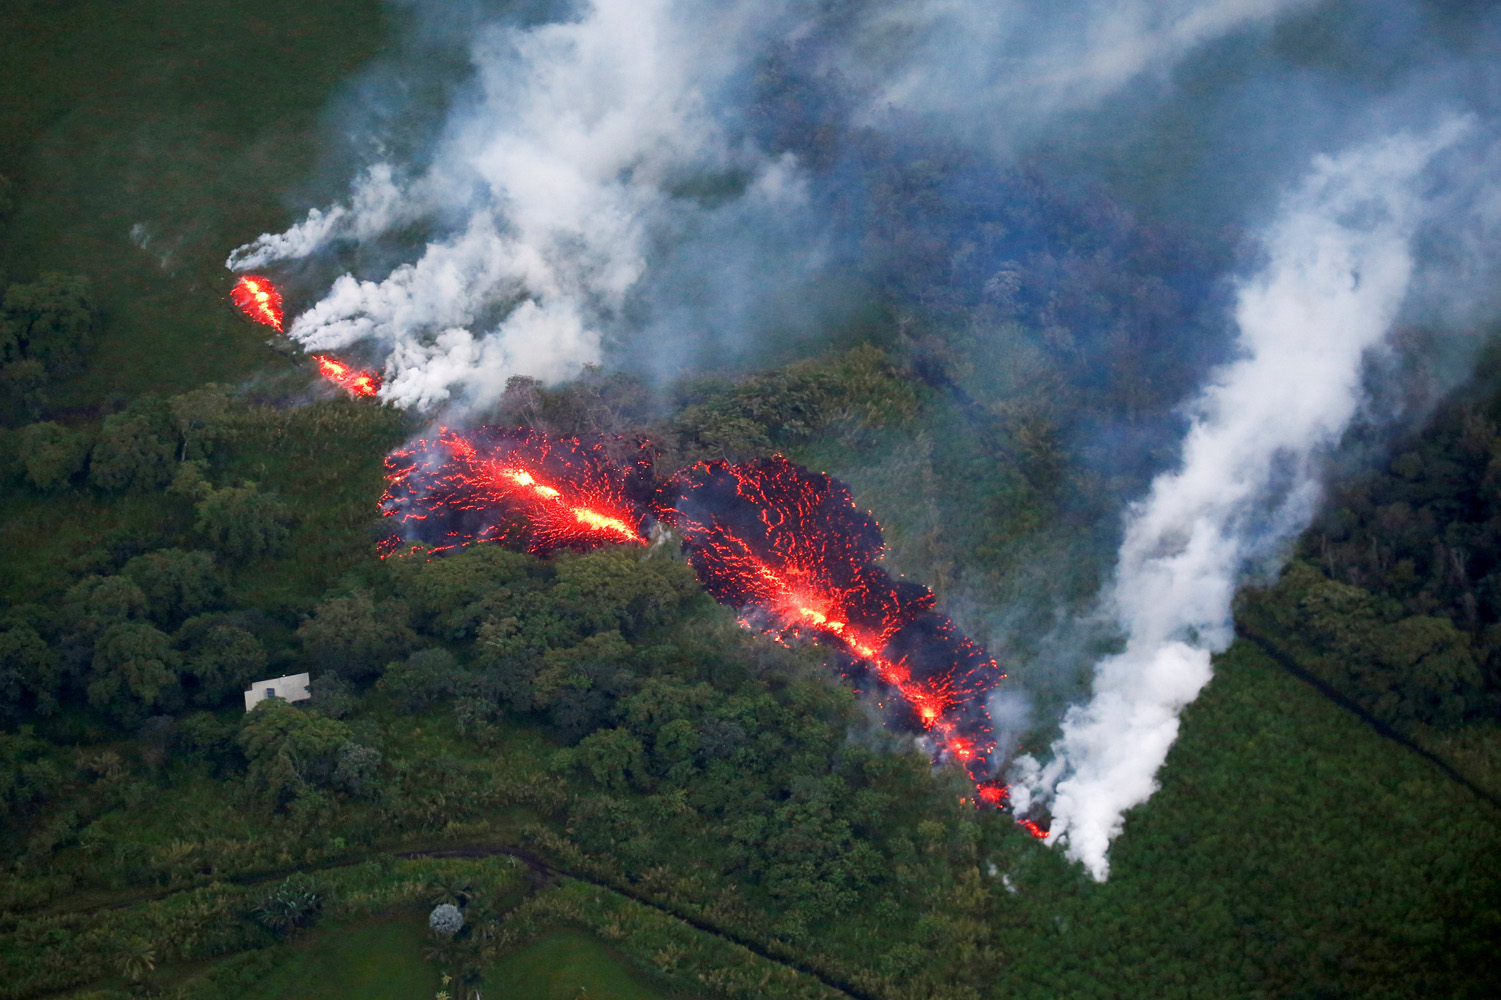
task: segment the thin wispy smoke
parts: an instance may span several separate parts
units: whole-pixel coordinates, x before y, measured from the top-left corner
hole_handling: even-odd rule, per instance
[[[980,0],[920,0],[879,5],[862,21],[853,46],[838,61],[841,72],[860,82],[871,96],[866,113],[874,117],[889,107],[919,114],[940,114],[966,131],[999,127],[991,140],[1014,144],[1028,128],[1056,113],[1089,107],[1143,74],[1164,74],[1192,49],[1251,24],[1268,23],[1291,9],[1308,5],[1312,0],[1162,0],[1153,4],[1091,0],[1069,4],[997,3]]]
[[[284,233],[264,235],[230,254],[229,267],[244,270],[365,244],[396,245],[403,262],[387,273],[337,276],[322,299],[293,319],[288,333],[310,350],[339,350],[360,342],[386,363],[385,400],[424,409],[491,402],[515,373],[559,381],[604,358],[613,341],[632,334],[634,347],[685,348],[706,315],[748,329],[759,315],[771,323],[828,309],[829,286],[817,280],[822,242],[839,223],[815,215],[807,166],[785,150],[762,149],[751,138],[756,69],[769,52],[803,51],[815,72],[861,93],[867,112],[894,110],[929,117],[956,134],[1002,113],[1017,136],[1024,121],[1098,100],[1142,72],[1166,68],[1192,47],[1247,23],[1265,20],[1296,0],[1225,0],[1079,4],[1067,8],[948,1],[878,4],[849,11],[799,0],[701,6],[674,0],[594,0],[568,21],[527,27],[491,26],[472,46],[474,89],[455,105],[429,167],[415,176],[391,163],[376,164],[360,176],[344,204],[315,209]],[[424,245],[400,251],[399,242],[426,225]]]
[[[1114,582],[1104,601],[1125,635],[1125,649],[1096,663],[1091,701],[1068,710],[1046,767],[1029,757],[1019,761],[1018,809],[1024,811],[1034,799],[1051,800],[1053,839],[1100,881],[1109,874],[1107,847],[1122,828],[1124,814],[1156,791],[1155,777],[1178,733],[1180,714],[1211,678],[1211,655],[1227,648],[1233,637],[1231,601],[1241,575],[1275,560],[1310,521],[1320,494],[1319,465],[1361,407],[1362,360],[1386,338],[1403,304],[1414,272],[1413,237],[1425,218],[1424,171],[1437,154],[1457,141],[1467,126],[1456,118],[1424,134],[1393,137],[1329,158],[1322,156],[1266,234],[1266,263],[1239,288],[1234,313],[1241,357],[1219,371],[1191,408],[1193,417],[1176,470],[1156,478],[1147,497],[1128,511]]]

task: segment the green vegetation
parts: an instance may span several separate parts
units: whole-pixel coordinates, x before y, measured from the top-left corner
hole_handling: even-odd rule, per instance
[[[1107,884],[1095,885],[1008,820],[959,801],[970,789],[873,721],[813,650],[763,642],[707,598],[670,546],[537,558],[494,547],[376,559],[383,456],[419,428],[370,401],[307,397],[308,380],[219,304],[227,248],[283,221],[281,197],[310,173],[316,119],[333,86],[381,44],[380,4],[21,2],[0,15],[1,172],[0,423],[0,1000],[76,992],[102,1000],[157,991],[176,1000],[469,995],[752,998],[971,1000],[982,997],[1486,997],[1500,977],[1501,824],[1490,806],[1244,644],[1219,659],[1217,678],[1187,714],[1157,795],[1128,819]],[[696,377],[661,397],[633,378],[593,371],[562,387],[514,378],[489,417],[569,433],[625,434],[647,441],[661,467],[780,451],[845,478],[885,524],[892,569],[932,584],[969,631],[989,632],[982,593],[1028,636],[1096,592],[1108,510],[1135,476],[1081,447],[1067,424],[1087,367],[1066,326],[1093,301],[1063,295],[1044,335],[1012,305],[1025,280],[1006,271],[972,313],[938,297],[932,316],[873,320],[871,343],[763,373]],[[1243,615],[1315,676],[1490,789],[1501,789],[1501,542],[1493,468],[1501,456],[1501,401],[1492,364],[1378,473],[1344,483],[1280,584],[1247,600]],[[307,669],[312,701],[241,710],[246,681]],[[1101,405],[1124,420],[1173,395],[1143,375]],[[1136,272],[1105,252],[1077,267],[1120,272],[1124,298]],[[921,198],[922,185],[897,177],[880,197]],[[437,905],[456,907],[463,923],[428,929]],[[1123,370],[1143,371],[1144,344],[1124,345]],[[1018,639],[1005,653],[1024,670],[1033,653]]]
[[[294,996],[320,1000],[404,1000],[431,996],[439,986],[437,971],[422,956],[424,937],[419,915],[404,913],[371,921],[321,930],[285,947],[287,952],[267,975],[239,996],[244,1000],[274,1000]]]
[[[577,1000],[579,996],[608,997],[623,1000],[659,1000],[663,995],[643,987],[624,965],[594,938],[574,932],[553,932],[505,957],[487,975],[487,988],[498,995],[523,1000]]]

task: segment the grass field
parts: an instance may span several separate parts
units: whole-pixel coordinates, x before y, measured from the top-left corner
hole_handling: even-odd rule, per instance
[[[595,938],[575,931],[560,931],[545,936],[502,959],[487,975],[485,995],[512,1000],[641,1000],[665,1000],[665,995],[645,987],[621,960]]]
[[[423,913],[413,910],[364,923],[316,930],[303,940],[284,946],[287,955],[274,972],[242,995],[241,1000],[283,1000],[294,997],[304,1000],[425,1000],[439,988],[437,969],[421,958],[426,936]]]

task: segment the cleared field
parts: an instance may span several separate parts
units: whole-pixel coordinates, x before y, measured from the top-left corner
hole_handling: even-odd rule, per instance
[[[364,923],[316,930],[305,939],[285,946],[285,958],[272,973],[241,995],[241,1000],[282,1000],[296,996],[300,1000],[418,1000],[431,996],[439,987],[437,969],[421,958],[426,935],[422,912],[409,911]]]
[[[646,988],[611,951],[593,937],[574,931],[559,931],[545,936],[504,958],[490,971],[486,981],[486,994],[511,1000],[580,1000],[585,997],[601,1000],[665,1000],[667,995]]]

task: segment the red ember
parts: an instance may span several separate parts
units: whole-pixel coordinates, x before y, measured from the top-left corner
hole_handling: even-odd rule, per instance
[[[255,321],[272,327],[278,331],[282,330],[283,312],[281,295],[271,282],[264,278],[255,276],[246,276],[241,278],[230,293],[231,300],[238,308]]]

